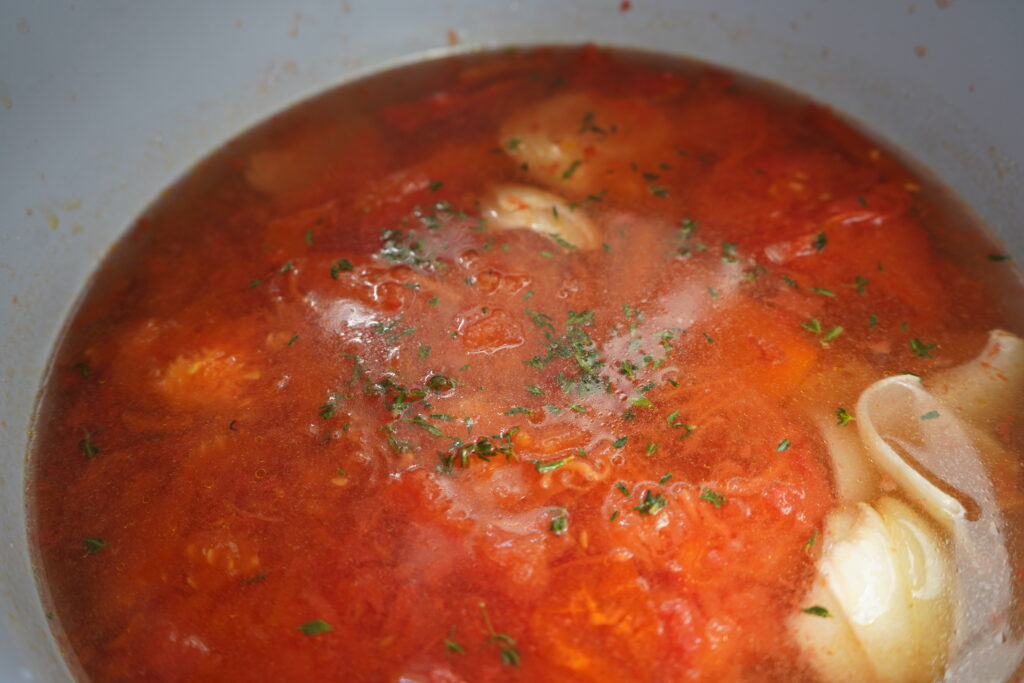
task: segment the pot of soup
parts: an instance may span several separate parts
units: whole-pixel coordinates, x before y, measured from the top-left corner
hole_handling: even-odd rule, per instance
[[[149,3],[78,8],[17,3],[2,10],[3,188],[3,534],[0,678],[11,680],[179,681],[780,680],[917,681],[1015,680],[1024,660],[1020,591],[1024,585],[1024,299],[1019,117],[1024,101],[1012,81],[1024,8],[940,2],[839,7],[798,0],[764,8],[748,3],[362,3],[355,1],[280,8],[231,3],[200,9]]]

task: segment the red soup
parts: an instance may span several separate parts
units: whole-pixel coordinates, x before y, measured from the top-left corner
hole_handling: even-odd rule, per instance
[[[953,670],[987,633],[1012,644],[1022,511],[1019,320],[1010,309],[1022,294],[1012,265],[929,183],[827,109],[711,68],[659,57],[587,48],[488,53],[409,66],[353,83],[286,111],[203,161],[144,214],[105,260],[68,325],[43,394],[32,459],[33,532],[52,619],[80,676],[100,681],[591,681],[928,679]],[[955,448],[975,477],[965,485],[932,460],[939,438],[943,455]],[[978,578],[1000,590],[979,597]]]

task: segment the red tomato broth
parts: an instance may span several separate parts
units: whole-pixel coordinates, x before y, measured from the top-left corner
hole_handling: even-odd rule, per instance
[[[833,502],[826,451],[811,416],[852,406],[860,389],[885,373],[945,368],[974,356],[999,321],[982,284],[940,249],[922,225],[935,191],[840,120],[818,108],[694,65],[589,48],[459,57],[397,71],[339,89],[284,113],[206,160],[147,212],[102,265],[60,344],[40,411],[31,485],[36,542],[55,617],[83,673],[97,680],[676,680],[695,676],[784,680],[812,678],[784,626],[812,579],[815,537]],[[641,158],[624,159],[593,149],[599,196],[576,180],[557,190],[593,218],[605,246],[592,251],[568,248],[530,230],[499,230],[483,221],[481,203],[497,182],[537,183],[504,149],[497,132],[508,117],[564,92],[595,93],[630,120]],[[926,356],[913,351],[911,339],[938,345]],[[823,377],[836,377],[822,409]]]

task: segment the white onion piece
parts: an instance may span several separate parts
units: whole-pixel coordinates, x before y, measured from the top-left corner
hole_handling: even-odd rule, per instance
[[[987,345],[977,357],[969,362],[937,374],[927,382],[934,395],[959,413],[965,420],[980,422],[1000,417],[1012,409],[1024,389],[1024,340],[1003,330],[992,330],[989,335]]]
[[[870,462],[856,431],[848,427],[838,426],[833,418],[820,420],[818,425],[829,452],[837,498],[840,504],[874,499],[878,491],[878,476],[874,467]]]
[[[908,375],[879,380],[863,393],[857,405],[857,427],[871,459],[898,483],[906,495],[949,531],[952,538],[959,595],[957,600],[956,633],[950,653],[950,668],[946,675],[952,680],[1001,680],[1010,674],[1024,652],[1024,643],[1010,640],[1006,621],[1013,597],[1011,567],[1002,534],[1002,519],[982,456],[955,412],[926,391],[918,380]],[[969,500],[971,514],[960,500],[930,483],[935,480]],[[965,385],[976,381],[966,376]]]
[[[820,674],[829,680],[852,681],[926,681],[932,679],[943,669],[951,620],[951,567],[939,537],[928,521],[908,506],[892,498],[883,498],[877,503],[878,510],[864,503],[834,511],[827,521],[818,576],[806,599],[808,604],[827,608],[830,617],[800,612],[791,623],[794,636]]]
[[[527,228],[542,234],[556,242],[560,239],[574,248],[586,250],[593,249],[600,245],[599,232],[583,210],[577,207],[571,208],[563,197],[533,187],[521,185],[505,185],[497,187],[492,199],[485,208],[485,215],[491,224],[499,228],[508,229]]]

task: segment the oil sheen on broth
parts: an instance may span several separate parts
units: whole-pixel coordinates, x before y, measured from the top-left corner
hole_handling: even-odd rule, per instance
[[[1022,654],[1018,640],[1024,377],[1019,274],[937,187],[827,109],[712,68],[650,55],[585,48],[483,53],[409,66],[342,87],[283,113],[203,161],[144,214],[103,263],[67,326],[43,393],[32,459],[33,530],[46,602],[77,671],[98,681],[432,681],[918,680],[1009,675]]]

